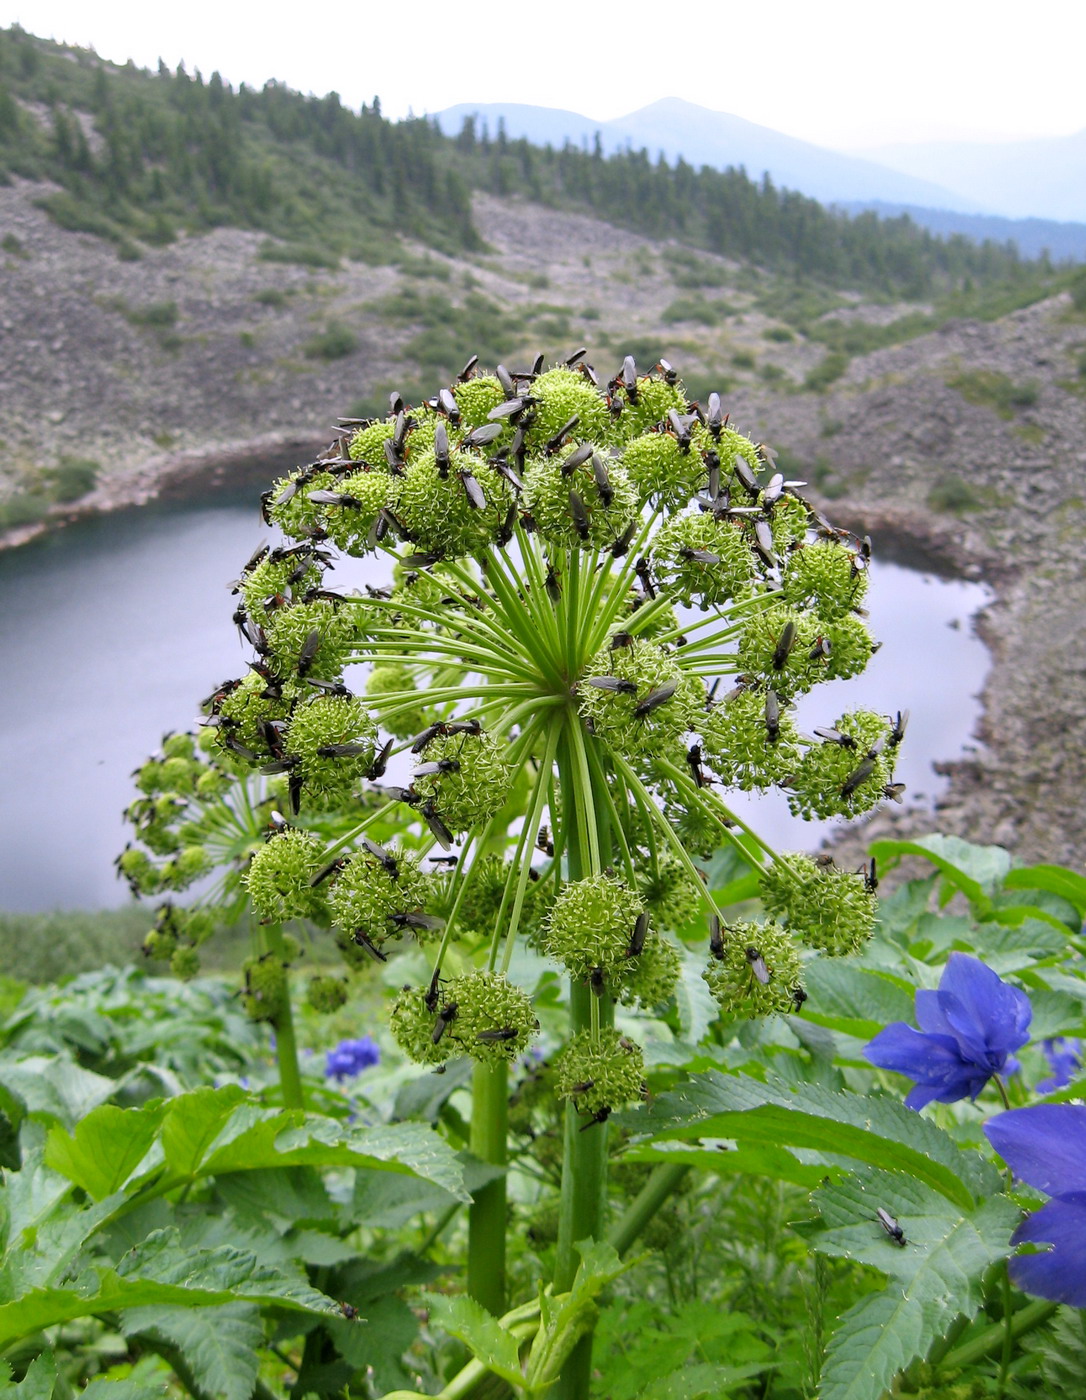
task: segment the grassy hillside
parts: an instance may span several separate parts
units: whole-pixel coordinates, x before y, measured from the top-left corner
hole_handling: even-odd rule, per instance
[[[382,117],[378,99],[355,114],[334,95],[307,98],[273,82],[259,91],[160,67],[157,73],[108,64],[90,52],[63,48],[14,28],[0,32],[0,177],[48,178],[62,186],[44,205],[61,225],[111,238],[126,257],[137,258],[142,244],[166,244],[180,231],[226,226],[261,230],[272,237],[264,256],[328,267],[343,257],[386,263],[398,239],[406,235],[446,252],[478,250],[482,239],[471,218],[471,190],[527,198],[540,205],[581,210],[652,238],[668,238],[789,275],[906,299],[964,295],[999,287],[1025,299],[1050,288],[1054,277],[1046,263],[1023,261],[1012,246],[936,237],[904,217],[848,216],[734,170],[719,171],[651,161],[647,152],[603,153],[535,146],[476,130],[469,119],[457,139],[445,139],[426,118],[391,124]]]

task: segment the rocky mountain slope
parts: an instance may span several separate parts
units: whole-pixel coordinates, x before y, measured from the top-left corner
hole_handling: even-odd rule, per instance
[[[337,271],[262,260],[263,236],[229,228],[182,239],[127,263],[102,239],[59,229],[33,203],[43,188],[23,181],[0,190],[0,501],[11,545],[53,521],[215,483],[266,483],[270,466],[302,459],[325,441],[336,416],[371,403],[390,387],[429,383],[451,354],[500,354],[511,363],[588,344],[594,362],[609,375],[630,349],[646,366],[664,354],[685,372],[692,393],[720,387],[739,426],[779,448],[783,461],[833,501],[834,516],[879,535],[911,539],[943,566],[989,579],[999,595],[981,622],[995,661],[985,694],[984,749],[973,762],[957,765],[939,822],[971,839],[1004,841],[1024,856],[1086,863],[1086,823],[1081,804],[1086,753],[1081,627],[1086,591],[1079,555],[1086,518],[1085,318],[1064,294],[992,322],[963,322],[850,359],[795,329],[788,289],[772,289],[749,268],[618,230],[582,216],[479,196],[473,212],[489,251],[456,258],[415,249],[386,267],[345,261]],[[919,312],[843,296],[822,319],[867,328]],[[82,463],[89,495],[48,505],[66,465]],[[931,823],[896,811],[875,825]]]

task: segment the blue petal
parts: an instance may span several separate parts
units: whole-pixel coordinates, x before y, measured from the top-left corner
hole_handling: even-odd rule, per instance
[[[937,996],[945,1021],[962,1046],[964,1056],[994,1065],[991,1054],[1005,1055],[1028,1041],[1032,1009],[1025,993],[1003,981],[998,975],[977,959],[962,953],[952,953],[942,975]]]
[[[949,1103],[978,1094],[990,1076],[989,1071],[963,1059],[954,1040],[949,1037],[925,1034],[901,1022],[886,1027],[862,1051],[874,1065],[904,1074],[916,1081],[916,1086],[905,1099],[908,1107],[919,1109],[932,1100]]]
[[[985,1122],[984,1130],[994,1148],[1020,1179],[1039,1190],[1057,1196],[1086,1191],[1086,1105],[1066,1104],[1041,1104],[1002,1113]]]
[[[1015,1257],[1009,1263],[1011,1278],[1017,1286],[1027,1292],[1076,1307],[1086,1307],[1086,1192],[1055,1198],[1025,1220],[1015,1233],[1012,1242],[1049,1243],[1055,1245],[1049,1252]]]

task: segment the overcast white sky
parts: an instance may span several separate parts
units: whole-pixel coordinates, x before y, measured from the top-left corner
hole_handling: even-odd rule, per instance
[[[855,150],[889,141],[1065,135],[1086,128],[1086,86],[1082,77],[1086,37],[1086,7],[1081,0],[903,0],[685,0],[610,0],[590,5],[574,0],[473,4],[458,0],[374,0],[245,3],[218,0],[0,0],[0,26],[17,22],[35,34],[93,47],[106,58],[155,67],[159,58],[256,86],[273,77],[305,92],[337,91],[353,107],[379,94],[386,116],[436,111],[459,102],[518,102],[573,110],[601,120],[624,115],[663,97],[676,96],[824,145]]]

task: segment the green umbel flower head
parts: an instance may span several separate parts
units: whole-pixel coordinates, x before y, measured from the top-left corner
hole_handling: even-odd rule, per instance
[[[538,376],[531,385],[530,394],[536,401],[533,420],[528,435],[528,446],[531,451],[541,450],[575,416],[577,421],[575,430],[578,438],[601,443],[608,439],[610,420],[605,401],[579,370],[559,366]]]
[[[837,619],[861,605],[866,594],[868,581],[866,570],[857,566],[857,556],[837,541],[822,540],[797,548],[789,554],[782,576],[782,591],[786,600],[794,607],[811,609],[827,620]]]
[[[447,465],[439,464],[433,449],[414,459],[404,473],[396,514],[406,527],[412,544],[419,550],[439,558],[455,559],[485,551],[495,540],[513,504],[513,490],[507,480],[479,453],[451,448]]]
[[[253,1021],[276,1021],[287,1004],[288,992],[287,967],[282,960],[271,954],[267,954],[260,958],[250,958],[243,964],[244,984],[242,1003],[247,1014]]]
[[[347,982],[342,978],[319,973],[310,979],[307,988],[307,1002],[313,1009],[323,1014],[331,1014],[338,1010],[346,1003],[349,993]]]
[[[439,734],[429,741],[419,753],[420,764],[412,784],[425,803],[431,803],[450,832],[459,833],[481,825],[497,814],[506,802],[510,788],[512,773],[505,757],[505,746],[487,732],[467,730],[446,735]]]
[[[282,743],[292,779],[300,781],[307,805],[325,810],[345,805],[373,766],[377,744],[377,730],[362,702],[352,696],[316,695],[295,708]]]
[[[459,1008],[442,988],[431,995],[427,989],[406,986],[396,999],[390,1014],[390,1030],[397,1045],[413,1062],[441,1066],[446,1060],[465,1053],[461,1043],[452,1034]]]
[[[718,606],[749,596],[756,576],[755,559],[743,529],[728,519],[718,519],[710,512],[673,516],[660,530],[653,543],[653,558],[657,575],[673,590],[676,600],[688,606],[693,604],[705,609]]]
[[[776,924],[736,921],[723,927],[719,955],[712,953],[703,977],[715,999],[727,1015],[751,1017],[773,1013],[785,1014],[797,1009],[802,991],[801,961],[788,933]]]
[[[782,783],[794,773],[802,756],[796,724],[774,692],[740,688],[711,710],[700,726],[704,756],[726,786],[748,791]]]
[[[369,850],[358,851],[348,858],[335,876],[328,898],[329,909],[335,923],[348,933],[361,935],[378,951],[389,938],[399,938],[405,930],[412,931],[418,926],[404,920],[413,914],[424,914],[425,906],[432,892],[430,878],[420,869],[417,856],[393,846],[385,853],[387,860]]]
[[[530,996],[499,974],[479,970],[451,979],[444,991],[445,1005],[455,1001],[457,1012],[451,1030],[453,1039],[471,1058],[484,1063],[514,1061],[524,1054],[538,1027]]]
[[[432,711],[425,705],[424,694],[419,688],[414,670],[405,664],[394,662],[386,662],[374,666],[367,680],[366,694],[377,711],[383,728],[397,739],[404,739],[422,731],[430,722]],[[403,699],[392,700],[388,697],[407,695],[418,693],[417,705]]]
[[[646,1091],[643,1055],[639,1046],[628,1037],[611,1028],[601,1028],[596,1038],[587,1030],[576,1035],[562,1054],[557,1070],[556,1091],[560,1097],[570,1099],[578,1112],[602,1121],[614,1110],[644,1097]]]
[[[804,854],[789,854],[786,864],[772,863],[763,870],[759,883],[764,906],[769,914],[782,920],[803,942],[832,956],[847,956],[861,951],[873,932],[877,909],[877,900],[869,877],[863,872],[846,872],[836,867],[831,857],[812,858]]]
[[[636,375],[632,389],[620,380],[612,390],[612,400],[617,410],[617,434],[626,441],[639,437],[658,425],[666,425],[669,413],[673,411],[684,415],[686,411],[686,400],[682,385],[657,375]]]
[[[272,836],[254,852],[245,880],[253,907],[264,922],[281,923],[293,918],[315,918],[321,914],[324,905],[323,894],[310,883],[323,864],[324,845],[314,834],[288,827]]]
[[[858,814],[875,806],[884,795],[884,790],[892,781],[897,748],[890,742],[891,724],[887,718],[870,711],[859,710],[841,716],[829,730],[838,738],[827,738],[809,748],[791,779],[789,804],[793,813],[808,818]]]
[[[544,949],[548,955],[565,965],[572,978],[586,982],[592,979],[607,981],[626,968],[628,956],[637,923],[645,908],[640,894],[612,875],[595,875],[563,885],[551,910],[544,937]]]
[[[627,645],[602,651],[590,662],[577,694],[582,714],[592,723],[594,733],[625,755],[657,753],[673,748],[677,740],[691,727],[695,714],[706,698],[703,683],[683,670],[675,656],[650,642],[634,640]]]
[[[638,1003],[647,1010],[659,1006],[668,1000],[674,991],[681,973],[681,963],[678,950],[672,943],[655,931],[650,931],[640,954],[626,958],[626,967],[620,968],[614,980],[614,995],[619,1002],[628,1005]]]
[[[570,445],[555,454],[536,458],[528,468],[525,479],[526,503],[540,535],[550,544],[570,549],[585,548],[608,548],[623,536],[637,512],[638,502],[637,491],[625,469],[601,448],[594,450],[587,459],[572,467],[567,466],[582,451],[587,451],[592,444]]]

